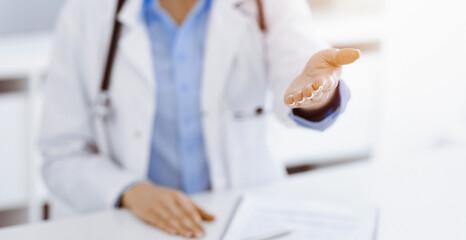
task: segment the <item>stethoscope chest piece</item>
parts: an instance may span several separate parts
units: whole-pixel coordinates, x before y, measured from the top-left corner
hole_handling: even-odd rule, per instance
[[[106,122],[109,118],[111,114],[110,103],[110,99],[109,95],[107,91],[101,91],[99,93],[95,103],[92,109],[92,116],[95,118],[100,119]]]

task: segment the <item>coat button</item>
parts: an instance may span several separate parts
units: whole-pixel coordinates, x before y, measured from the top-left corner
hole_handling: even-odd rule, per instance
[[[261,115],[263,112],[263,108],[262,107],[258,107],[256,110],[256,114],[259,115]]]

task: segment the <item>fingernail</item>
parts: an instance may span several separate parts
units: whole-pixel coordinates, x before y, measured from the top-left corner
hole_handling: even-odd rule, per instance
[[[202,237],[205,235],[201,232],[197,232],[196,234],[196,238]]]
[[[314,98],[315,94],[315,92],[312,92],[310,96],[305,99],[310,100]]]
[[[286,101],[286,104],[290,106],[294,105],[294,99],[292,95],[288,95],[286,98],[285,103]]]
[[[303,94],[304,98],[308,98],[312,93],[313,91],[312,86],[306,86],[302,92],[303,92]]]
[[[301,92],[303,91],[301,91],[298,96],[298,98],[295,98],[295,101],[299,104],[304,102],[305,101],[304,94]]]
[[[359,55],[361,55],[361,50],[357,49],[353,49],[357,51],[355,52],[358,52]]]
[[[188,232],[184,235],[187,237],[191,237],[194,235],[190,232]]]

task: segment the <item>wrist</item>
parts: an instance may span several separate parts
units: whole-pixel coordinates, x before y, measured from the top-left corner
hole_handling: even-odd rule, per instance
[[[130,208],[132,200],[131,200],[133,195],[137,195],[137,193],[141,191],[145,191],[144,189],[150,188],[151,187],[155,187],[155,186],[149,183],[145,182],[139,182],[141,183],[137,183],[129,187],[122,195],[120,199],[120,207],[126,208]]]
[[[296,108],[291,111],[293,115],[301,118],[311,122],[319,122],[323,120],[332,113],[336,111],[340,106],[341,101],[340,90],[340,84],[334,91],[332,96],[327,99],[323,104],[316,105],[317,107],[309,109],[301,108]]]

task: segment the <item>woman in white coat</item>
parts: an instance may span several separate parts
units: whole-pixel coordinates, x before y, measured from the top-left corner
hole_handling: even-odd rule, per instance
[[[116,0],[70,0],[64,9],[58,24],[55,48],[46,91],[41,145],[44,157],[43,175],[51,192],[81,212],[122,206],[129,209],[140,218],[168,233],[194,238],[203,234],[202,220],[213,220],[213,216],[196,206],[184,193],[231,188],[242,188],[277,180],[284,176],[284,168],[268,154],[265,138],[265,116],[273,111],[286,124],[303,126],[321,130],[329,126],[343,110],[350,95],[346,87],[340,80],[342,65],[351,63],[359,58],[359,51],[352,49],[331,49],[314,34],[310,11],[305,0],[126,0],[116,16],[121,28],[110,74],[105,72],[115,11],[119,8]],[[106,93],[110,100],[110,113],[103,124],[96,122],[96,105],[101,99],[101,79],[104,74],[112,81]],[[269,104],[267,94],[270,88],[273,101]]]

